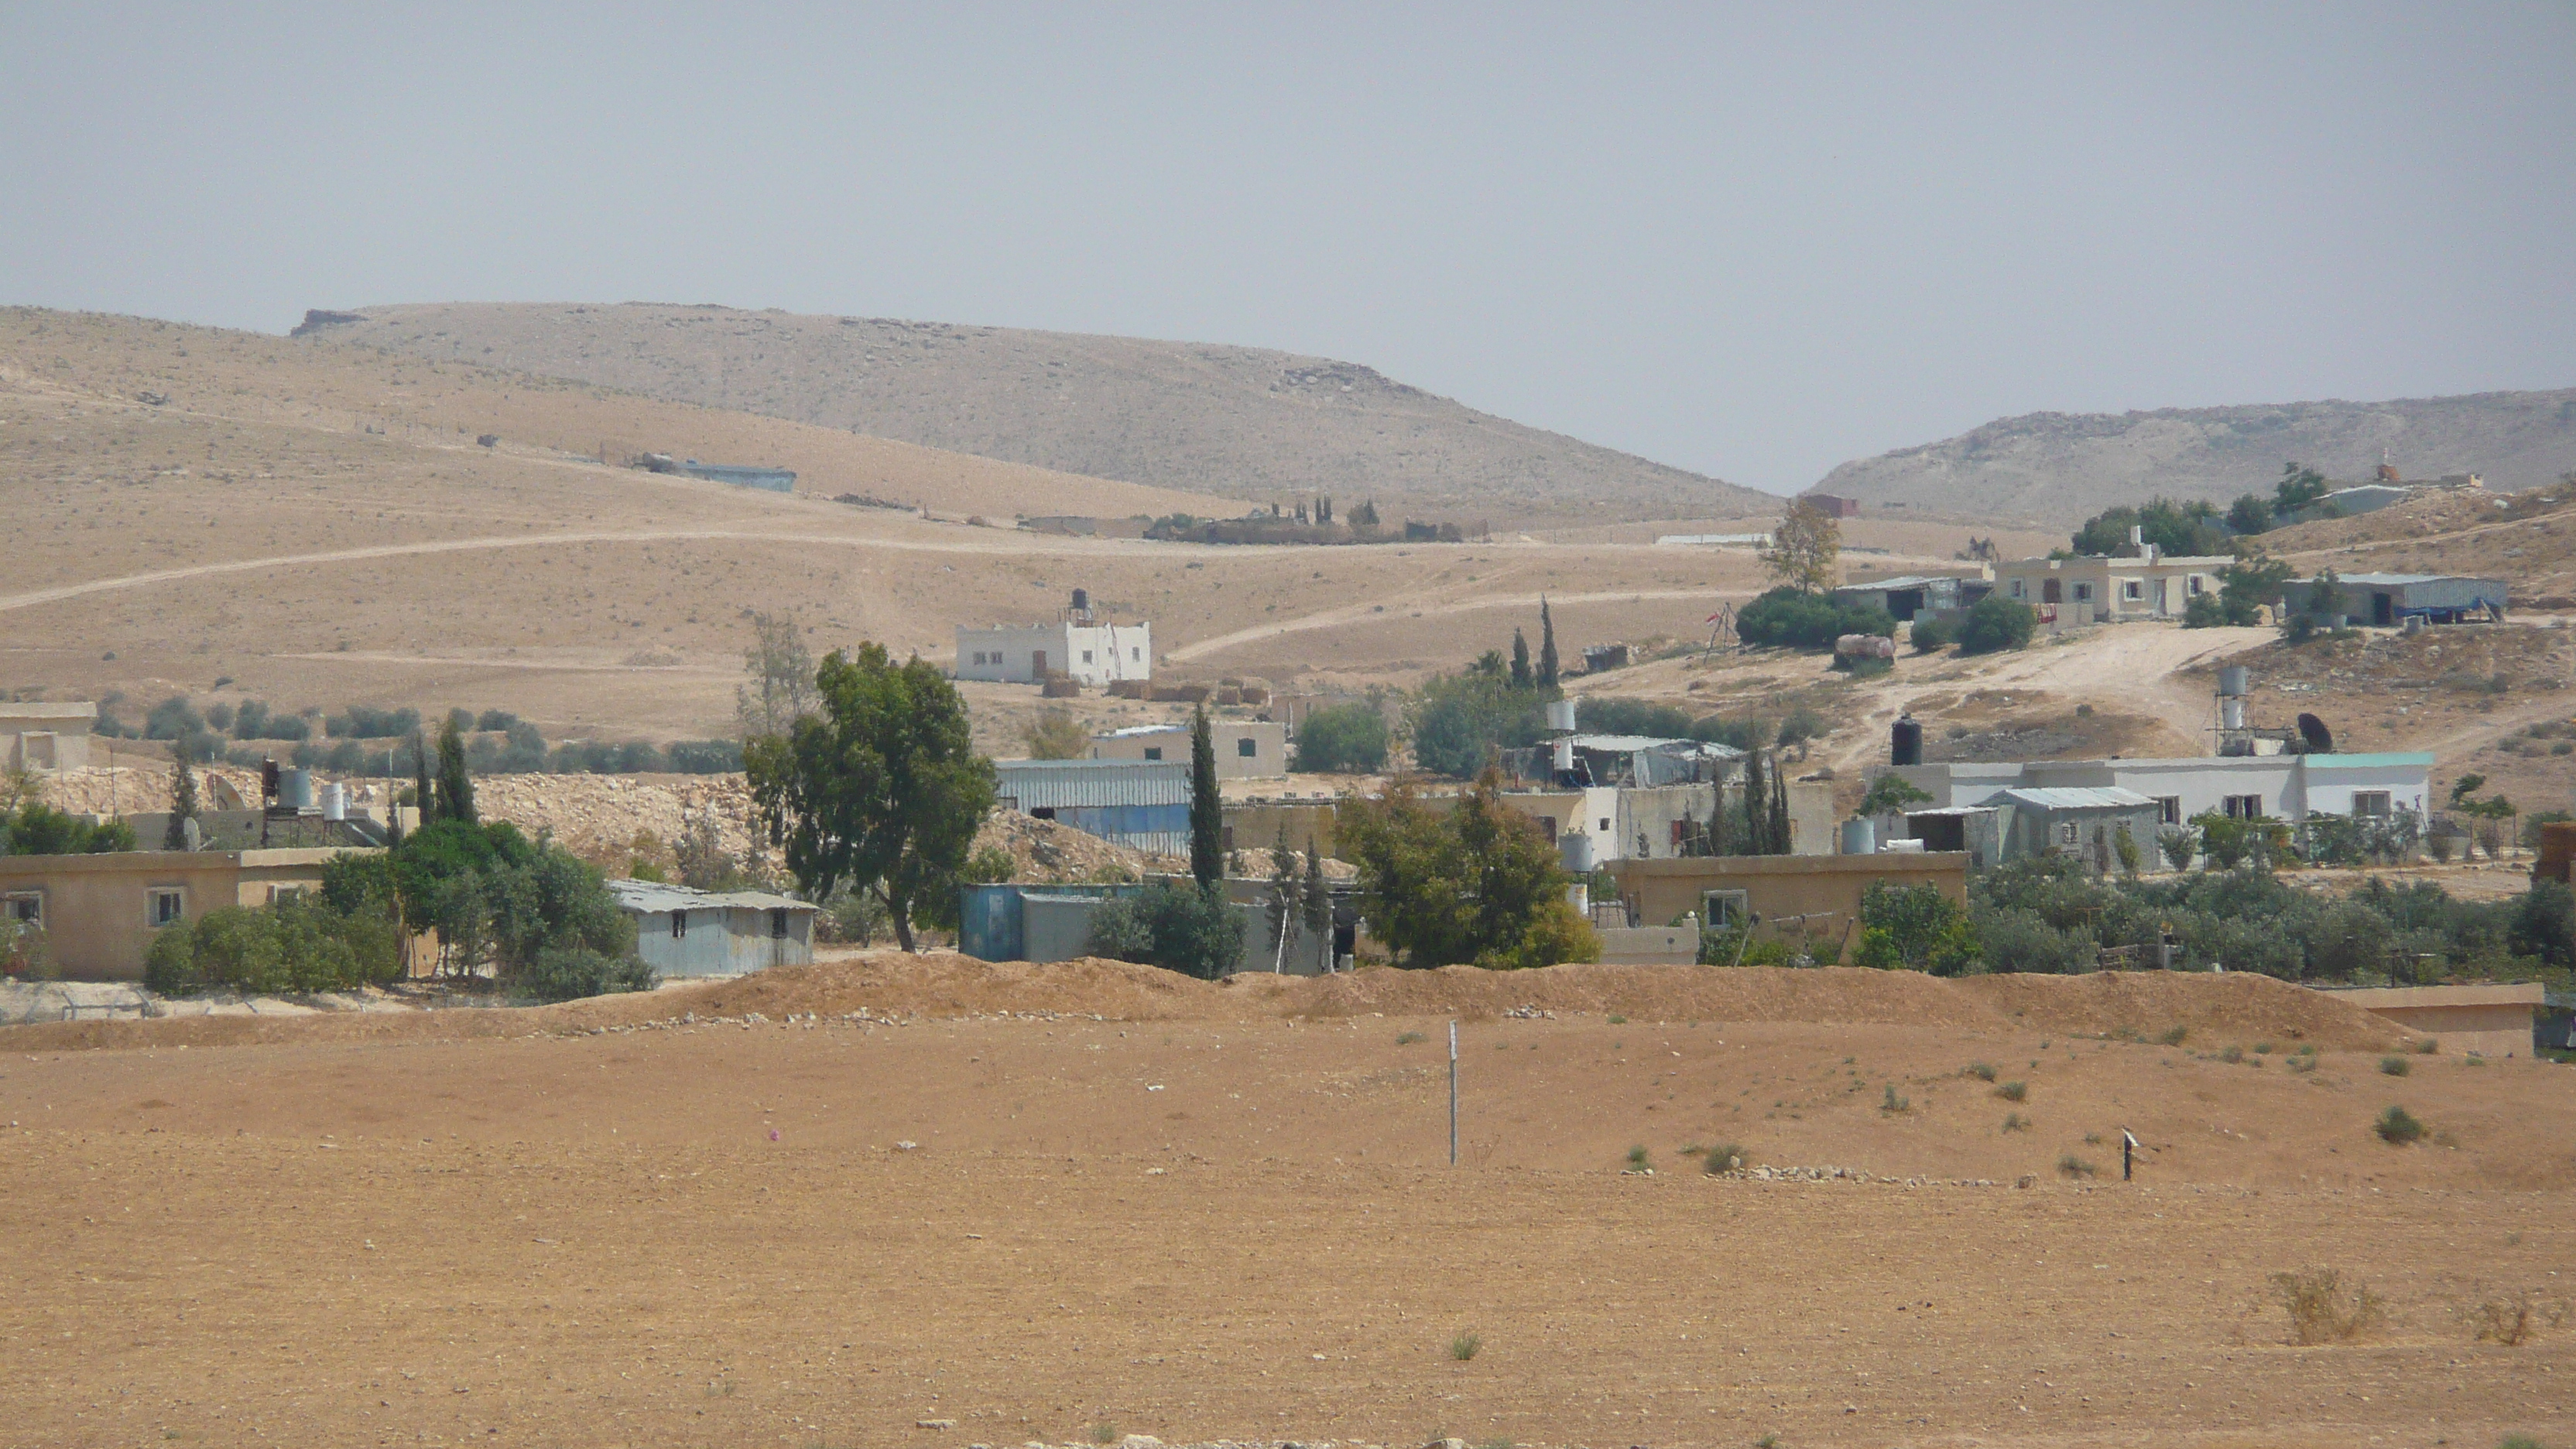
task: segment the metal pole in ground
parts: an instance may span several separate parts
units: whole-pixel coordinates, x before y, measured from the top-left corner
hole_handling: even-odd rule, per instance
[[[1458,1147],[1458,1068],[1457,1023],[1453,1020],[1448,1025],[1449,1047],[1449,1164],[1454,1167],[1457,1163]]]

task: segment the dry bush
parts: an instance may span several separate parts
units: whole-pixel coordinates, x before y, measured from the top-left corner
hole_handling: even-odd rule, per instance
[[[2518,1347],[2527,1342],[2545,1326],[2554,1329],[2564,1321],[2565,1309],[2536,1303],[2527,1292],[2518,1292],[2505,1301],[2490,1300],[2480,1303],[2472,1316],[2477,1324],[2475,1339],[2508,1347]]]
[[[2291,1321],[2294,1343],[2303,1346],[2350,1341],[2385,1321],[2385,1300],[2367,1288],[2356,1285],[2347,1295],[2336,1270],[2312,1267],[2298,1272],[2273,1274],[2272,1284]]]

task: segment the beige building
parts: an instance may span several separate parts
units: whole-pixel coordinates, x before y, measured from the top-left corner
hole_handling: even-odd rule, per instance
[[[76,980],[140,980],[152,934],[161,927],[195,919],[220,906],[265,906],[287,893],[318,889],[324,864],[346,851],[327,848],[181,852],[141,851],[65,856],[0,856],[0,911],[43,930],[53,965],[64,978]]]
[[[1863,892],[1875,880],[1904,885],[1931,883],[1954,902],[1965,905],[1968,856],[1961,852],[1858,855],[1709,857],[1613,861],[1606,865],[1632,918],[1642,926],[1666,926],[1688,911],[1704,922],[1753,919],[1758,936],[1806,941],[1809,953],[1821,961],[1844,960],[1857,940],[1858,915]]]
[[[1286,726],[1276,722],[1212,717],[1210,721],[1218,779],[1279,778],[1288,775]],[[1089,758],[1096,760],[1159,761],[1187,763],[1190,759],[1191,729],[1186,723],[1132,726],[1095,736]]]
[[[46,772],[87,768],[89,762],[89,742],[98,711],[94,703],[44,703],[0,702],[0,769]]]
[[[2519,1058],[2533,1055],[2535,1017],[2544,1003],[2544,986],[2538,983],[2484,984],[2343,990],[2332,993],[2339,999],[2361,1007],[2412,1032],[2435,1038],[2445,1052]]]
[[[2216,556],[2160,556],[2151,552],[2146,556],[2019,560],[1995,565],[1995,594],[2037,608],[2045,620],[2063,626],[2151,619],[2181,619],[2191,597],[2220,590],[2223,571],[2235,560]]]

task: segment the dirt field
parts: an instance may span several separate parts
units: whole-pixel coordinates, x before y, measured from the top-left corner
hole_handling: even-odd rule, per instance
[[[2565,1440],[2576,1325],[2547,1325],[2518,1348],[2477,1340],[2480,1306],[2526,1294],[2551,1313],[2576,1281],[2576,1217],[2566,1206],[2576,1075],[2555,1066],[2411,1056],[2405,1078],[2376,1070],[2395,1034],[2329,998],[2250,978],[1932,980],[1861,973],[1570,968],[1501,978],[1461,972],[1212,986],[1100,962],[1028,969],[880,955],[646,998],[391,1018],[64,1024],[0,1032],[0,1120],[12,1124],[0,1208],[18,1268],[0,1318],[17,1443],[972,1444],[1088,1441],[1097,1435],[1608,1444],[2323,1446]],[[2270,1274],[2331,1266],[2386,1298],[2386,1322],[2350,1342],[2294,1347]],[[1721,1142],[1765,1168],[1847,1168],[1870,1180],[1712,1179],[1682,1149]],[[1461,1020],[1461,1165],[1447,1166],[1445,1021]],[[2392,1101],[2434,1129],[2429,1144],[2389,1148],[2367,1126]],[[2137,1181],[2117,1180],[2122,1125],[2147,1144]],[[2323,1047],[2313,1071],[2284,1061],[2298,1042]]]

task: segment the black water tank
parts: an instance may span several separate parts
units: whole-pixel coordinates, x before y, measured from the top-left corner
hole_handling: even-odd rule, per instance
[[[1089,598],[1087,588],[1077,588],[1071,591],[1071,605],[1074,612],[1086,614],[1089,610]]]
[[[1903,715],[1894,723],[1891,733],[1891,764],[1898,766],[1917,765],[1922,762],[1922,726],[1909,715]]]

